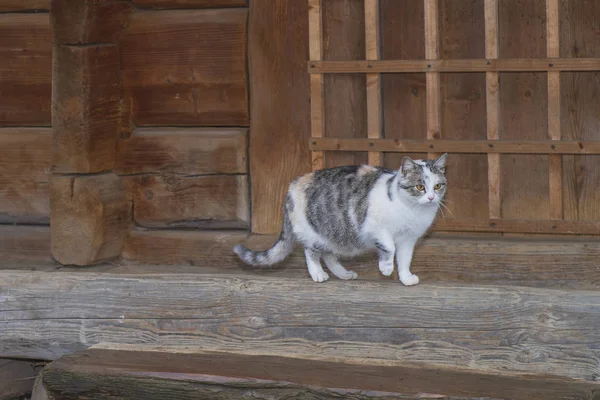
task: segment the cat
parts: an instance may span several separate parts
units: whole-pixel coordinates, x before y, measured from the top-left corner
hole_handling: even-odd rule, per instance
[[[245,264],[265,267],[280,263],[292,252],[297,241],[303,246],[309,274],[315,282],[324,282],[330,278],[321,265],[321,259],[335,276],[342,280],[357,279],[357,273],[345,269],[339,262],[339,257],[353,257],[371,250],[377,250],[379,261],[378,266],[383,275],[390,276],[394,269],[394,254],[398,265],[399,279],[406,286],[416,285],[420,279],[410,271],[414,246],[431,226],[446,192],[446,179],[445,172],[447,153],[434,160],[415,160],[404,156],[399,171],[366,165],[358,166],[346,166],[319,170],[298,178],[289,185],[283,208],[283,226],[278,241],[267,251],[252,251],[241,245],[234,246],[233,250]]]

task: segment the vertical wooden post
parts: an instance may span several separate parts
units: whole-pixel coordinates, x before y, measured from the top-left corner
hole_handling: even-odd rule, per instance
[[[486,72],[486,104],[487,126],[487,136],[488,140],[499,140],[499,77],[498,72]],[[488,154],[489,216],[492,220],[501,218],[501,185],[500,154]],[[484,10],[485,18],[485,54],[487,59],[494,59],[498,58],[498,0],[485,0]]]
[[[377,139],[382,137],[381,78],[379,73],[366,73],[366,79],[367,101],[367,130],[369,139]],[[380,33],[379,10],[379,0],[365,0],[365,28],[366,60],[380,60]],[[368,164],[382,166],[382,153],[378,152],[368,152]]]
[[[127,1],[99,2],[95,0],[51,0],[51,20],[53,36],[52,109],[53,143],[53,174],[51,180],[51,251],[54,258],[62,264],[75,265],[89,265],[109,260],[120,255],[126,236],[129,213],[129,206],[121,179],[111,172],[115,165],[116,141],[119,133],[120,113],[120,57],[116,39],[129,14],[131,4]]]
[[[441,98],[440,75],[438,72],[426,72],[426,99],[427,121],[427,140],[440,139],[441,135],[441,107],[440,102]],[[427,60],[434,60],[439,59],[439,30],[438,23],[439,9],[438,0],[424,0],[425,36],[425,56]],[[428,153],[428,158],[435,158],[437,153]]]
[[[549,139],[554,140],[560,140],[561,136],[560,77],[560,72],[549,71],[547,74],[548,84],[548,131]],[[563,219],[562,175],[562,156],[549,154],[549,186],[550,208],[550,219],[557,220]],[[546,4],[547,24],[547,58],[556,58],[560,57],[559,48],[559,0],[547,0]]]
[[[311,130],[313,138],[320,138],[324,136],[324,83],[323,74],[311,74],[310,79],[311,113]],[[309,55],[310,61],[315,61],[322,60],[323,56],[322,41],[322,15],[321,0],[308,0],[309,14]],[[322,169],[324,165],[324,152],[320,151],[312,151],[312,167],[313,171]]]

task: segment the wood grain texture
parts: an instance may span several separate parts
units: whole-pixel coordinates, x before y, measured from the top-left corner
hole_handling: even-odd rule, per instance
[[[51,120],[52,41],[48,14],[14,14],[10,13],[0,15],[0,80],[0,126],[50,126]],[[7,4],[8,8],[15,5]],[[2,2],[1,9],[6,2]]]
[[[53,33],[53,44],[58,45],[63,45],[111,43],[115,43],[119,35],[126,25],[131,11],[131,2],[127,0],[100,2],[96,0],[51,0],[51,26]]]
[[[499,76],[498,72],[486,72],[486,136],[488,140],[499,140],[499,116],[500,110],[499,87]],[[488,154],[487,158],[488,166],[488,214],[490,218],[502,218],[501,184],[501,176],[500,155]],[[498,44],[498,0],[485,0],[484,5],[485,43],[485,56],[489,59],[497,59],[499,54]]]
[[[600,102],[600,73],[596,72],[561,73],[561,131],[563,139],[581,139],[600,140],[600,128],[597,113]],[[563,174],[564,218],[569,219],[594,220],[600,219],[600,207],[597,200],[600,193],[600,156],[563,156]],[[600,17],[600,4],[594,1],[585,0],[575,2],[561,1],[560,6],[561,27],[560,34],[560,56],[578,58],[585,57],[600,57],[600,49],[597,45],[598,29],[597,21]]]
[[[406,74],[383,74],[381,78],[383,103],[383,119],[384,137],[394,139],[425,139],[426,125],[426,102],[425,73],[408,73]],[[425,58],[424,24],[424,8],[422,3],[409,0],[381,0],[381,9],[386,11],[381,13],[382,56],[383,60],[421,60]],[[400,167],[403,154],[385,153],[384,158],[384,166],[395,169]],[[423,158],[421,153],[413,156]]]
[[[163,9],[196,8],[214,8],[237,7],[243,7],[248,6],[248,0],[132,0],[134,5],[140,8]]]
[[[52,133],[51,128],[0,128],[0,147],[2,151],[0,158],[0,223],[25,223],[48,224],[50,207],[49,198],[49,177],[51,165]]]
[[[19,398],[23,396],[31,394],[36,375],[36,369],[31,362],[5,359],[0,359],[0,399],[10,400]]]
[[[39,266],[47,265],[53,263],[50,250],[50,228],[46,226],[24,226],[0,225],[0,256],[3,268],[10,268],[17,265],[26,265],[34,269]]]
[[[548,121],[547,77],[545,73],[525,73],[501,73],[499,94],[501,107],[500,114],[500,130],[499,135],[501,140],[547,140]],[[501,160],[502,185],[501,189],[502,205],[502,217],[510,219],[549,219],[548,156],[518,155],[502,155]],[[500,58],[539,57],[546,57],[546,5],[544,0],[535,0],[524,2],[517,0],[499,0],[499,54]]]
[[[9,12],[36,11],[41,12],[50,10],[50,0],[3,0],[0,4],[0,13]]]
[[[252,89],[250,93],[252,126],[250,130],[249,149],[252,203],[252,231],[258,233],[277,234],[281,229],[281,209],[288,184],[298,176],[311,171],[311,158],[308,142],[311,135],[310,104],[310,80],[306,70],[308,51],[308,9],[305,1],[278,0],[273,2],[250,2],[248,42],[249,62],[249,78]],[[290,23],[295,28],[290,30]],[[279,38],[274,42],[273,37]]]
[[[441,125],[441,78],[439,73],[433,72],[426,72],[426,114],[427,118],[426,125],[427,140],[440,139],[442,134]],[[439,0],[424,0],[425,36],[425,57],[429,60],[434,60],[439,59],[440,55],[439,24]],[[428,158],[434,158],[440,155],[433,153],[428,153]]]
[[[310,99],[311,137],[323,137],[325,132],[324,117],[325,119],[325,97],[324,76],[320,74],[310,76]],[[321,4],[321,0],[310,0],[308,4],[308,13],[309,57],[310,61],[323,59],[323,15]],[[311,165],[313,171],[319,170],[324,167],[324,153],[319,151],[313,151],[311,154]]]
[[[572,239],[552,240],[503,240],[484,237],[481,233],[476,237],[459,237],[427,238],[417,246],[411,269],[426,283],[438,282],[443,283],[456,282],[461,283],[532,286],[536,287],[593,289],[600,287],[600,272],[597,267],[597,258],[600,254],[600,246],[597,242]],[[260,274],[309,278],[303,252],[299,247],[278,267],[268,271],[245,268],[231,249],[236,244],[243,243],[255,250],[266,250],[277,240],[277,236],[247,235],[243,232],[135,231],[130,232],[122,255],[123,261],[141,266],[154,265],[169,271],[177,265],[191,266],[190,272],[200,272],[209,267],[238,274],[244,271]],[[396,273],[390,278],[382,276],[376,266],[376,254],[368,254],[355,259],[342,261],[344,266],[357,272],[360,280],[374,280],[393,281],[397,278]],[[203,268],[194,270],[194,266]]]
[[[324,113],[325,137],[360,138],[367,138],[367,93],[365,76],[356,74],[338,75],[326,74],[324,78]],[[322,1],[323,25],[323,60],[364,60],[366,52],[365,39],[365,10],[363,1],[350,0]],[[368,162],[368,153],[326,153],[324,167],[362,164]]]
[[[63,400],[81,396],[92,399],[123,394],[132,399],[201,399],[209,397],[215,399],[244,399],[257,398],[364,399],[373,398],[384,399],[479,398],[493,395],[521,399],[576,398],[598,388],[592,383],[579,384],[575,381],[547,376],[522,376],[507,374],[496,376],[453,369],[437,370],[429,366],[411,366],[400,361],[384,365],[345,356],[335,360],[315,359],[309,356],[291,357],[284,355],[271,356],[205,351],[198,349],[174,348],[160,348],[107,346],[90,349],[83,353],[69,356],[50,364],[44,371],[43,380],[51,393]],[[436,394],[425,394],[433,388]],[[398,386],[399,376],[404,384]]]
[[[127,226],[130,216],[130,205],[127,199],[121,178],[111,173],[96,175],[72,176],[53,175],[51,183],[51,251],[54,258],[62,264],[83,266],[96,264],[107,261],[119,256],[125,241]]]
[[[271,277],[250,278],[242,275],[212,274],[113,275],[108,273],[12,272],[2,272],[0,287],[8,296],[0,306],[0,323],[3,328],[3,339],[0,345],[0,355],[52,359],[103,342],[134,344],[202,346],[207,350],[250,351],[267,356],[282,353],[292,357],[310,352],[331,360],[346,353],[358,359],[368,358],[383,364],[399,360],[487,373],[544,374],[581,380],[597,385],[594,381],[600,356],[594,346],[600,338],[597,327],[600,322],[600,295],[595,291],[567,291],[529,288],[419,285],[404,290],[399,282],[331,281],[324,285],[310,284],[304,279]]]
[[[367,104],[367,134],[368,138],[382,138],[382,109],[381,86],[381,78],[379,74],[366,74]],[[365,55],[367,60],[376,60],[380,59],[381,48],[380,27],[380,0],[366,0],[364,4],[365,10]],[[372,165],[382,166],[383,158],[383,154],[376,152],[368,152],[368,163]]]
[[[138,126],[157,125],[247,126],[249,122],[248,111],[248,89],[246,79],[246,27],[248,12],[246,8],[232,9],[166,11],[158,13],[150,12],[136,12],[131,16],[129,28],[123,33],[121,40],[125,101],[131,97],[132,119]]]
[[[217,175],[188,177],[169,174],[160,175],[139,175],[126,178],[127,185],[133,202],[133,216],[135,223],[142,227],[231,228],[249,228],[249,206],[248,179],[247,175]]]
[[[53,65],[53,111],[52,115],[53,137],[53,171],[57,173],[95,173],[113,169],[115,164],[115,151],[120,119],[120,66],[119,51],[116,45],[93,45],[84,47],[64,46],[55,46]]]
[[[188,175],[203,174],[225,174],[248,173],[247,142],[247,129],[241,128],[140,128],[135,130],[130,138],[118,141],[116,173],[122,175],[160,172],[164,173]]]

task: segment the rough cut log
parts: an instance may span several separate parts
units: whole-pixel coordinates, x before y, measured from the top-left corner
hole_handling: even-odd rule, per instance
[[[49,126],[51,121],[51,92],[52,58],[52,41],[48,14],[17,14],[9,13],[0,15],[0,68],[0,126]],[[5,5],[6,1],[0,1],[0,11]],[[13,1],[13,6],[18,1]]]
[[[126,26],[131,8],[131,2],[127,0],[100,1],[96,0],[51,0],[51,23],[55,45],[63,45],[111,43],[115,43],[122,29]]]
[[[18,226],[0,225],[0,258],[2,267],[6,268],[10,268],[16,265],[24,265],[32,269],[45,265],[54,264],[50,251],[50,228],[46,226]]]
[[[137,344],[199,346],[209,350],[296,357],[311,354],[333,359],[346,355],[386,363],[397,360],[486,373],[545,374],[574,379],[596,385],[600,355],[596,346],[600,339],[600,294],[596,291],[578,291],[486,286],[443,286],[422,284],[409,288],[397,283],[331,280],[323,284],[315,284],[308,279],[224,274],[187,274],[135,275],[102,273],[22,272],[1,272],[0,290],[5,300],[0,303],[0,326],[3,332],[0,344],[0,356],[42,359],[52,359],[104,342]]]
[[[418,246],[413,257],[412,270],[420,277],[422,282],[448,282],[531,286],[535,287],[596,289],[600,288],[600,271],[597,264],[600,254],[600,244],[595,241],[569,240],[540,240],[500,239],[489,237],[438,237],[425,238]],[[143,264],[182,265],[194,265],[206,267],[238,268],[242,265],[230,248],[235,244],[244,242],[245,234],[223,234],[180,231],[148,231],[136,230],[129,233],[127,244],[122,255],[125,260]],[[391,278],[382,276],[377,269],[377,256],[372,253],[353,260],[343,261],[343,265],[358,272],[360,280],[365,279],[396,280],[396,271]],[[305,257],[299,248],[280,264],[277,269],[299,269],[306,272]],[[277,239],[273,236],[252,236],[247,244],[254,250],[268,249]],[[206,253],[207,249],[212,249],[215,253]]]
[[[67,176],[53,175],[51,183],[51,248],[53,257],[62,264],[71,265],[87,265],[99,263],[119,256],[125,240],[130,208],[121,179],[116,175],[110,173],[101,175],[81,176]]]
[[[115,45],[94,45],[84,47],[56,46],[54,52],[53,75],[53,112],[52,117],[54,149],[53,166],[56,173],[92,173],[110,170],[114,167],[116,142],[120,118],[120,85],[119,80],[120,72],[119,51]]]
[[[138,350],[133,346],[126,350],[113,350],[110,346],[106,349],[94,348],[80,354],[65,357],[48,365],[43,374],[43,381],[56,400],[67,400],[80,398],[97,399],[115,396],[142,400],[216,399],[220,400],[292,398],[313,399],[441,399],[456,400],[461,399],[502,398],[536,400],[588,398],[588,393],[597,390],[599,385],[541,375],[525,376],[506,374],[494,375],[484,372],[470,372],[457,369],[437,369],[398,361],[384,364],[349,357],[332,360],[298,357],[250,355],[172,348],[150,351]]]
[[[235,9],[168,11],[158,13],[152,12],[139,12],[132,15],[129,27],[124,33],[121,40],[125,91],[125,101],[131,101],[133,121],[139,126],[149,125],[244,126],[249,125],[246,74],[246,32],[247,8]]]
[[[137,7],[141,8],[164,9],[191,8],[213,8],[236,7],[243,7],[248,5],[248,0],[133,0],[133,2]]]
[[[137,225],[147,227],[225,228],[229,229],[242,228],[247,228],[249,224],[249,208],[248,177],[244,175],[215,175],[192,177],[184,177],[172,174],[162,175],[138,175],[126,178],[133,203],[133,218]]]
[[[36,376],[36,368],[31,362],[5,359],[0,359],[0,399],[5,400],[14,400],[23,396],[30,394],[32,390]]]
[[[50,0],[3,0],[0,3],[0,12],[39,11],[48,11],[50,8]]]
[[[49,177],[52,159],[52,130],[48,128],[0,128],[0,148],[3,152],[0,156],[0,223],[24,223],[49,224]]]
[[[119,147],[117,158],[116,174],[134,174],[163,172],[188,175],[207,174],[239,174],[248,172],[247,161],[247,129],[237,128],[141,128],[134,131],[133,135],[128,139],[119,141]]]

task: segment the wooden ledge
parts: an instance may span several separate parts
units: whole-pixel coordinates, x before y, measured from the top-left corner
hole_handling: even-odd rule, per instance
[[[131,399],[229,399],[274,398],[365,399],[440,399],[503,398],[536,400],[589,398],[590,393],[598,393],[599,384],[541,375],[494,374],[450,368],[435,368],[399,361],[382,364],[366,359],[347,358],[341,357],[336,360],[316,359],[312,357],[288,357],[284,355],[243,354],[172,348],[149,349],[129,346],[125,349],[109,348],[93,348],[83,353],[65,357],[50,364],[43,373],[43,382],[49,393],[57,400],[83,396],[93,398],[116,396]]]

